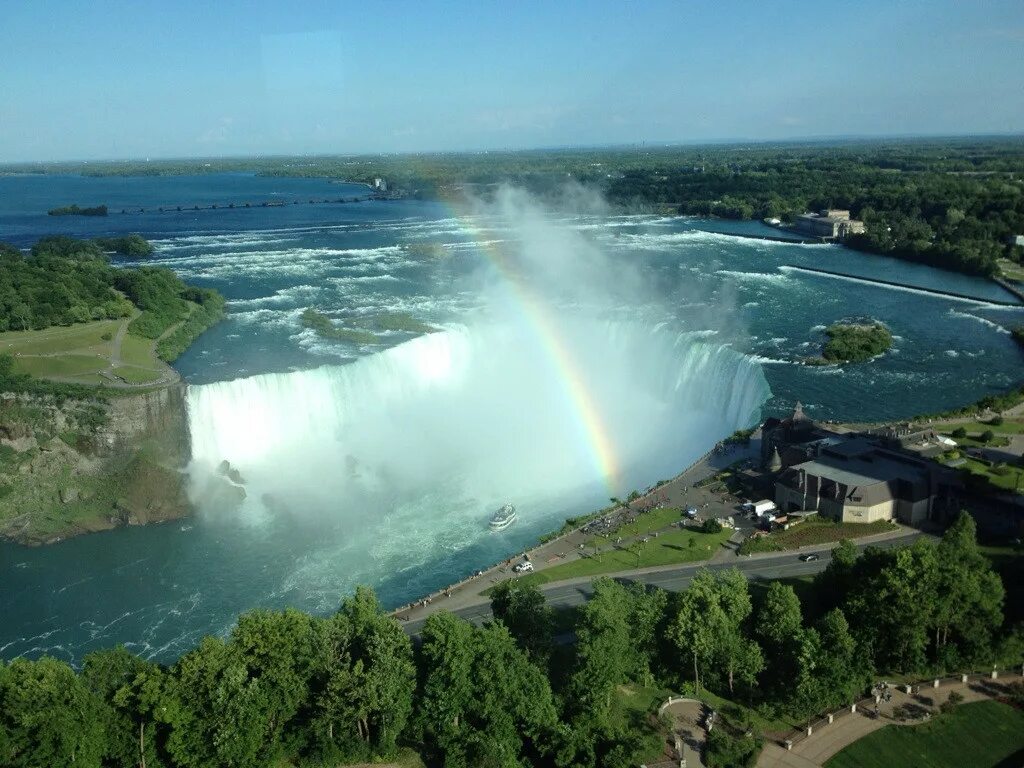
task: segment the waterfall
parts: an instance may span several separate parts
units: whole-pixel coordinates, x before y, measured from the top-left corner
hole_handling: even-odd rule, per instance
[[[517,529],[552,527],[568,508],[605,503],[609,494],[622,493],[674,474],[730,432],[753,424],[770,392],[759,365],[725,346],[642,322],[567,322],[560,328],[575,367],[586,386],[618,468],[618,486],[607,488],[608,478],[563,375],[524,328],[511,324],[459,326],[428,334],[349,364],[189,387],[188,398],[194,492],[201,510],[218,504],[203,496],[204,482],[226,460],[240,473],[247,495],[241,514],[255,520],[286,514],[292,519],[334,523],[354,549],[378,559],[420,560],[439,547],[450,550],[485,535],[488,512],[507,501],[521,509]]]

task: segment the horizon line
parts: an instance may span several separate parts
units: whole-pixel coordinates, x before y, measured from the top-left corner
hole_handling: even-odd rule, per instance
[[[181,155],[121,157],[14,160],[0,161],[0,167],[54,164],[106,164],[140,162],[157,163],[175,161],[231,160],[235,161],[303,158],[307,159],[346,158],[412,157],[428,155],[449,155],[524,154],[534,152],[577,151],[607,151],[627,149],[661,149],[738,146],[743,145],[767,146],[793,144],[815,144],[898,141],[977,139],[1024,139],[1024,131],[955,133],[849,134],[804,135],[773,139],[760,139],[737,137],[695,140],[638,140],[631,142],[492,147],[476,149],[434,149],[391,151],[331,152],[315,152],[293,153],[282,152],[222,154],[218,155]]]

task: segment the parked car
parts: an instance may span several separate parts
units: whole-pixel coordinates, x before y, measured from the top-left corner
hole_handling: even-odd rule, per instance
[[[685,515],[689,518],[693,519],[697,516],[698,512],[697,508],[693,506],[688,506],[685,511]]]
[[[818,561],[820,558],[818,554],[811,553],[805,554],[800,556],[799,559],[804,562]]]
[[[513,570],[518,573],[526,573],[534,571],[534,566],[532,562],[527,560],[519,563],[513,567]]]

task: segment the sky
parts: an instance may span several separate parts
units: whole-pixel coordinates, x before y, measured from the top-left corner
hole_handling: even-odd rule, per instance
[[[848,136],[1024,132],[1024,0],[791,2],[678,0],[556,2],[367,0],[110,2],[0,0],[0,161],[433,151]]]

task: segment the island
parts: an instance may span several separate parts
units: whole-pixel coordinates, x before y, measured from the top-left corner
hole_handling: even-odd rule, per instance
[[[183,468],[188,459],[188,430],[183,383],[168,363],[178,357],[201,333],[224,317],[224,298],[214,290],[185,284],[171,270],[154,267],[113,267],[105,248],[143,250],[133,235],[112,244],[53,235],[39,240],[28,253],[0,243],[0,284],[19,288],[0,302],[0,537],[27,544],[49,543],[80,533],[182,517],[191,513]]]
[[[60,207],[48,210],[48,215],[53,216],[99,216],[104,217],[108,215],[108,210],[106,205],[102,205],[91,207],[81,207],[76,204]]]
[[[804,365],[819,366],[865,362],[889,350],[892,344],[892,334],[885,325],[877,321],[834,323],[824,330],[826,339],[820,356],[813,356],[802,359]]]
[[[314,330],[320,338],[332,340],[349,342],[355,344],[374,344],[379,342],[378,336],[368,331],[344,328],[337,325],[326,315],[312,308],[306,308],[301,317],[301,322],[304,327]]]
[[[319,337],[330,340],[344,341],[356,344],[373,344],[380,343],[379,332],[398,332],[414,334],[422,334],[435,332],[439,330],[403,312],[382,313],[358,319],[358,323],[364,327],[348,328],[339,326],[325,314],[313,308],[306,308],[301,317],[301,322],[304,327],[314,330]]]

